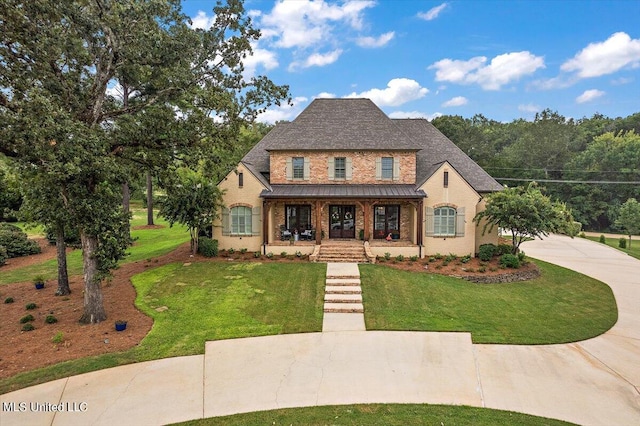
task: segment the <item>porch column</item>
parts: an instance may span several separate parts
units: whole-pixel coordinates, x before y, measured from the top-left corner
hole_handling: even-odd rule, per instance
[[[322,219],[321,204],[320,200],[316,200],[315,204],[316,216],[316,244],[319,245],[321,244],[322,228]]]
[[[364,213],[364,241],[369,241],[371,236],[371,229],[370,231],[371,226],[370,224],[371,220],[370,218],[371,212],[371,208],[370,201],[366,200],[363,207]]]

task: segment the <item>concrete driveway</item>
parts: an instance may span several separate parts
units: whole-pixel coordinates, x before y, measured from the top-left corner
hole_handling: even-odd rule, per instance
[[[603,335],[580,343],[542,346],[473,345],[469,333],[437,333],[348,331],[286,335],[208,342],[204,355],[159,360],[104,370],[59,380],[0,396],[0,422],[3,426],[16,425],[161,424],[227,414],[287,407],[374,402],[460,404],[517,411],[590,425],[640,425],[640,262],[613,249],[581,239],[553,236],[545,240],[526,243],[523,248],[528,255],[562,265],[602,280],[612,287],[619,307],[620,318],[615,327]]]

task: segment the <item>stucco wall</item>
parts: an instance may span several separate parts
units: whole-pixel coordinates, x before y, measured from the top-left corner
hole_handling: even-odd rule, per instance
[[[229,208],[240,205],[250,207],[258,207],[262,208],[262,200],[259,196],[264,187],[254,175],[240,163],[235,171],[230,172],[217,186],[224,192],[223,199],[226,207]],[[260,224],[259,235],[227,236],[222,236],[222,230],[221,217],[214,221],[213,232],[213,238],[218,240],[219,248],[224,249],[232,248],[238,250],[244,248],[250,251],[259,251],[262,247],[262,213],[260,216]],[[243,173],[243,186],[239,187],[239,178],[237,173]]]
[[[403,184],[416,184],[416,157],[415,152],[397,151],[363,151],[351,152],[337,151],[333,152],[287,151],[271,151],[270,156],[270,184],[279,184],[293,183],[300,184],[337,184],[341,183],[352,184],[382,184],[386,183]],[[329,180],[328,167],[328,161],[329,157],[346,157],[351,158],[352,168],[352,180]],[[400,175],[398,180],[376,180],[376,159],[380,157],[394,157],[399,159],[400,169]],[[287,180],[286,171],[287,159],[293,157],[305,157],[309,159],[310,176],[308,180]]]
[[[429,179],[421,188],[426,192],[428,197],[425,201],[425,207],[437,208],[443,206],[450,206],[457,209],[465,207],[465,228],[463,237],[445,237],[425,236],[423,254],[430,255],[438,253],[443,254],[453,253],[459,255],[476,254],[478,244],[476,243],[477,229],[473,219],[478,209],[481,197],[458,173],[454,168],[445,162]],[[444,172],[448,172],[448,186],[444,187]]]

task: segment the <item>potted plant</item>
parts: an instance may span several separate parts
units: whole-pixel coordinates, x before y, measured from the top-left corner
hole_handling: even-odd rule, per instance
[[[118,331],[123,331],[125,330],[127,325],[127,321],[123,320],[116,320],[115,323],[115,330]]]
[[[37,275],[33,280],[33,282],[35,286],[35,288],[39,290],[44,288],[45,284],[45,280],[43,276],[41,275]]]

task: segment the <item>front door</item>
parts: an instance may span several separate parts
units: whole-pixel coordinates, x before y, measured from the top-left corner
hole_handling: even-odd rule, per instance
[[[330,223],[329,238],[355,238],[355,206],[351,205],[331,205],[329,212]]]

